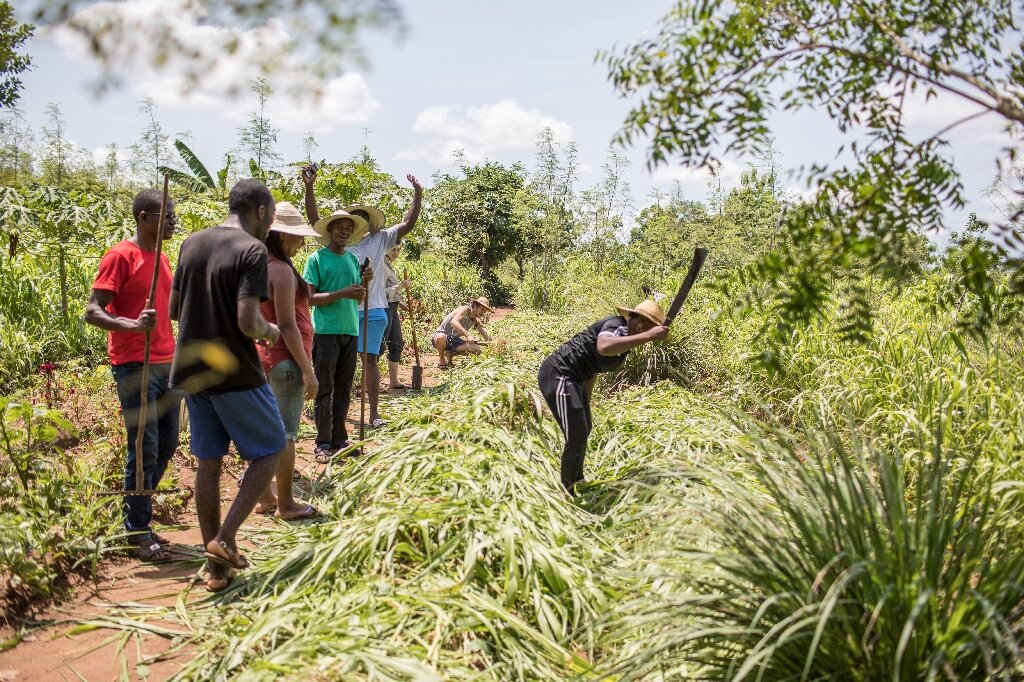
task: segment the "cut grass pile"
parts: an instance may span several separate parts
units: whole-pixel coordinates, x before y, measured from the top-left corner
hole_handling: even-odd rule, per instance
[[[789,430],[757,423],[725,399],[714,400],[668,384],[628,388],[594,400],[595,426],[580,498],[574,503],[558,487],[557,462],[563,440],[551,418],[541,420],[534,375],[543,353],[582,324],[521,313],[498,325],[506,340],[493,353],[448,374],[445,386],[392,406],[393,422],[366,458],[345,461],[327,470],[314,489],[314,503],[326,513],[323,522],[280,526],[262,533],[251,570],[225,594],[201,603],[133,616],[173,618],[189,629],[196,655],[180,673],[180,679],[548,680],[553,679],[827,679],[1012,678],[1022,672],[1020,594],[1024,563],[1019,523],[1018,466],[1010,445],[1021,415],[1013,385],[1000,383],[985,364],[949,364],[950,344],[940,340],[921,353],[910,353],[890,375],[882,373],[898,348],[927,339],[911,335],[877,342],[839,371],[836,356],[850,348],[817,348],[823,372],[813,388],[798,386],[779,413]],[[958,419],[982,397],[1001,416],[983,429],[965,427]],[[895,404],[905,394],[920,405]]]

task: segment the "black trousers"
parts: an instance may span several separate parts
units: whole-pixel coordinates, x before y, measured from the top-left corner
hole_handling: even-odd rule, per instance
[[[314,405],[314,417],[317,431],[316,446],[338,450],[349,440],[345,422],[351,397],[351,390],[358,357],[356,336],[339,334],[314,334],[312,352],[314,370],[319,386]]]
[[[566,440],[561,459],[561,483],[571,493],[576,483],[584,479],[583,470],[584,458],[588,440],[593,425],[589,399],[583,384],[557,372],[549,358],[542,363],[538,376],[539,387],[548,405],[565,436]]]
[[[389,302],[388,315],[388,323],[382,341],[380,356],[385,355],[385,350],[389,362],[400,362],[402,352],[404,349],[404,341],[402,333],[401,322],[398,312],[399,302]]]

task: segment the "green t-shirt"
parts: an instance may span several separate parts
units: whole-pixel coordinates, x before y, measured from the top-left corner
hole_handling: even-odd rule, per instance
[[[359,264],[356,256],[347,250],[341,254],[336,254],[325,247],[318,250],[307,259],[304,270],[304,279],[318,291],[325,293],[345,288],[360,283]],[[323,306],[314,306],[312,318],[315,334],[344,334],[354,336],[358,335],[357,300],[344,298]]]

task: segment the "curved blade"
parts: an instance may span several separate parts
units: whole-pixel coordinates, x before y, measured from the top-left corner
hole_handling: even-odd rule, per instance
[[[698,247],[695,251],[692,261],[687,274],[670,306],[665,319],[665,326],[669,326],[678,314],[690,291],[707,257],[708,252],[707,249]]]

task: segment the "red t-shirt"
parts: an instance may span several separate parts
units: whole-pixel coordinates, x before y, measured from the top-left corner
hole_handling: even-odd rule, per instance
[[[106,309],[113,315],[134,319],[141,313],[148,297],[152,279],[155,253],[145,251],[129,240],[124,240],[110,249],[101,260],[92,288],[112,292],[114,297]],[[167,256],[161,253],[161,266],[156,293],[157,324],[151,335],[151,362],[155,364],[170,363],[173,358],[175,345],[169,311],[169,299],[171,290],[172,274]],[[110,332],[108,336],[108,353],[113,365],[144,361],[145,334],[130,332]]]
[[[313,330],[310,314],[308,285],[297,287],[295,297],[295,321],[299,330],[306,356],[311,357]],[[262,365],[265,371],[269,373],[274,366],[284,360],[293,359],[282,336],[272,347],[258,346],[258,351]],[[272,254],[268,255],[268,281],[270,272],[279,269],[290,277],[295,277],[292,268],[286,263]],[[261,303],[261,311],[265,319],[272,324],[277,324],[277,315],[271,290],[271,299]]]

